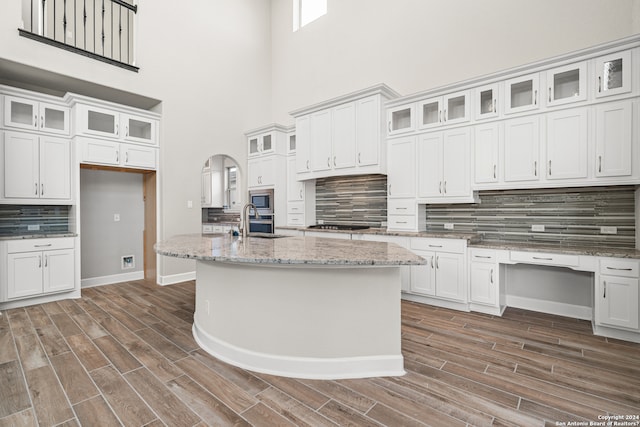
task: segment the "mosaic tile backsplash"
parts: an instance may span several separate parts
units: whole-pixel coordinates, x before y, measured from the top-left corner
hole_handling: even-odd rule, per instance
[[[616,248],[635,248],[635,186],[617,186],[613,187],[568,188],[556,189],[488,191],[479,193],[480,204],[426,205],[426,231],[444,232],[444,223],[454,223],[454,232],[470,232],[483,234],[483,240],[515,241],[533,244],[588,245]],[[617,227],[617,235],[601,234],[599,229],[603,226]],[[545,232],[533,232],[530,227],[534,225],[544,225]]]
[[[65,233],[69,232],[69,216],[70,206],[27,205],[0,205],[0,236],[13,236],[33,234],[50,234]]]
[[[381,223],[387,221],[387,175],[360,175],[356,176],[345,176],[316,179],[316,220],[322,220],[326,223],[337,224],[349,224],[366,225],[377,228],[381,227]]]

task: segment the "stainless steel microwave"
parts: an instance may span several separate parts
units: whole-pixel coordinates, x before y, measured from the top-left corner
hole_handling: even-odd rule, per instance
[[[274,194],[273,190],[256,190],[249,192],[250,198],[250,203],[254,204],[260,214],[273,214],[273,204]]]

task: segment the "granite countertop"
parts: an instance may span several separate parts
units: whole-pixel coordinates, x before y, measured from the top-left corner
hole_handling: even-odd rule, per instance
[[[175,236],[154,245],[155,252],[162,255],[190,259],[236,263],[303,265],[344,265],[348,266],[369,265],[380,266],[421,265],[427,263],[424,259],[393,243],[344,240],[314,237],[290,236],[275,238],[248,237],[244,241],[240,237],[227,234],[212,235],[190,234]]]
[[[42,234],[34,234],[14,235],[0,236],[0,240],[17,240],[30,239],[51,238],[71,237],[75,237],[78,235],[75,233],[60,233],[46,234],[40,233]]]
[[[276,227],[279,229],[284,229],[304,231],[315,231],[331,233],[370,234],[376,235],[399,236],[427,238],[437,238],[460,239],[467,240],[468,247],[473,248],[483,248],[501,250],[512,250],[532,252],[542,252],[588,256],[640,259],[640,250],[634,249],[601,247],[590,245],[579,246],[575,245],[546,244],[527,242],[497,241],[488,241],[482,239],[482,235],[474,233],[442,232],[413,232],[391,231],[381,228],[374,228],[350,231],[346,230],[333,230],[311,229],[304,227]]]

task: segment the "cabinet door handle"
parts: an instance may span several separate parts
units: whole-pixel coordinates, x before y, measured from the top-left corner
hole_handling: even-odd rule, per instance
[[[333,160],[334,168],[336,165],[336,156],[334,156]]]
[[[439,193],[442,194],[442,181],[440,181],[439,184]]]
[[[37,267],[41,268],[42,266],[42,257],[40,254],[39,259],[39,266]]]
[[[38,193],[38,184],[36,181],[35,186],[35,193],[34,193],[37,197]]]
[[[537,177],[537,161],[534,161],[534,176]]]
[[[38,247],[36,248],[43,247],[49,247],[53,245],[50,243],[49,243],[47,244],[34,245],[34,247]]]
[[[128,137],[129,135],[129,127],[127,124],[125,127],[125,136]]]
[[[119,135],[119,125],[117,124],[115,124],[115,135]]]
[[[494,272],[493,267],[490,271],[490,283],[493,284],[494,282],[494,280],[493,276]]]
[[[45,268],[48,267],[48,255],[46,255],[44,256],[45,260]]]
[[[429,244],[428,247],[435,248],[441,248],[444,246],[440,245],[435,245]]]
[[[44,185],[45,184],[41,183],[41,195],[44,195]]]
[[[494,99],[493,102],[493,112],[496,113],[497,111],[497,99]]]
[[[359,151],[358,156],[358,164],[361,164],[361,154]]]
[[[443,115],[443,121],[446,122],[447,120],[447,109],[445,109]]]
[[[606,298],[606,281],[607,280],[603,281],[604,288],[603,293],[603,298]]]
[[[389,184],[388,187],[388,195],[390,196],[392,195],[391,188],[391,184]]]
[[[444,189],[444,194],[448,193],[447,192],[447,182],[445,179],[443,187]]]
[[[309,170],[309,160],[306,160],[306,169]]]
[[[303,199],[303,191],[304,190],[300,189],[299,194],[299,198],[302,199]]]
[[[493,166],[493,178],[496,179],[497,177],[497,166],[495,163]]]
[[[389,121],[388,124],[388,132],[391,133],[391,121]]]
[[[407,221],[397,221],[397,224],[407,224]]]
[[[547,257],[539,257],[533,256],[533,259],[538,260],[553,261],[553,258]]]
[[[330,167],[331,165],[330,161],[330,157],[328,157],[327,160],[327,166]]]
[[[433,270],[434,266],[434,257],[431,257],[431,267]]]
[[[125,154],[125,163],[128,163],[129,162],[128,157],[128,151],[126,151]]]
[[[434,257],[436,258],[436,264],[435,262],[436,268],[437,269],[439,269],[439,256]]]
[[[478,255],[474,255],[474,258],[483,259],[489,259],[492,257],[490,256],[484,256]]]
[[[598,76],[598,92],[600,93],[602,90],[602,81],[601,76]]]
[[[602,157],[600,154],[598,157],[599,166],[598,167],[598,172],[601,173],[602,171]]]
[[[37,122],[38,116],[36,115],[34,115],[34,126],[35,128],[39,127],[37,126]]]
[[[119,163],[119,151],[116,151],[116,163]]]
[[[439,110],[438,122],[442,122],[442,112],[443,111]]]
[[[407,210],[407,207],[397,207],[396,210]]]
[[[548,175],[551,176],[552,174],[552,170],[551,166],[552,162],[550,159],[548,162]]]
[[[534,92],[534,105],[537,105],[537,95],[538,91],[536,89]]]
[[[548,101],[551,102],[551,95],[552,89],[553,88],[549,87],[548,92],[549,93],[548,97]]]
[[[616,268],[607,266],[606,268],[609,270],[620,271],[632,271],[632,268]]]
[[[44,128],[44,122],[45,124],[44,120],[44,116],[41,116],[41,128]]]

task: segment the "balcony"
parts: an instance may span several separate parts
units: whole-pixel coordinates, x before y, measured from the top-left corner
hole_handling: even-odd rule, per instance
[[[101,61],[136,72],[140,69],[135,65],[134,30],[136,21],[137,5],[134,4],[135,0],[23,0],[22,12],[24,28],[19,29],[19,35]]]

